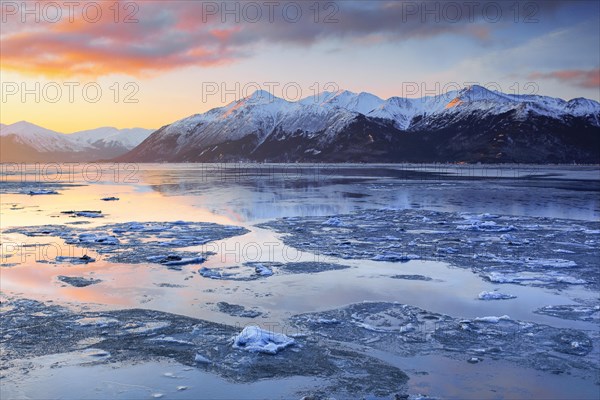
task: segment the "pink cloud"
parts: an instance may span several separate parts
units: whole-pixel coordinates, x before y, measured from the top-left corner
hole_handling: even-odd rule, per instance
[[[589,70],[561,70],[549,72],[534,72],[529,75],[529,79],[535,80],[540,79],[553,79],[579,87],[591,89],[600,88],[600,68]]]
[[[115,1],[91,2],[102,6],[102,12],[97,21],[90,21],[96,14],[92,9],[84,19],[82,12],[85,2],[80,2],[71,21],[66,8],[59,22],[35,21],[30,15],[23,24],[20,12],[4,12],[0,37],[2,49],[0,67],[24,73],[52,76],[87,75],[99,76],[114,73],[123,73],[135,76],[192,66],[212,66],[235,62],[253,53],[261,43],[304,46],[330,39],[342,39],[372,45],[388,41],[395,42],[412,39],[418,40],[446,34],[462,35],[477,41],[489,40],[492,25],[481,26],[481,19],[469,22],[465,11],[459,21],[423,21],[420,15],[407,13],[400,2],[334,2],[340,9],[331,8],[332,1],[320,2],[319,22],[315,23],[314,2],[291,2],[302,7],[302,19],[292,24],[285,14],[286,2],[280,2],[272,16],[266,8],[262,9],[262,17],[257,21],[244,20],[244,8],[249,2],[133,1],[123,0],[120,4],[118,17],[115,13]],[[230,9],[237,5],[241,18],[214,11],[214,6],[226,7]],[[29,4],[49,5],[63,2],[37,1]],[[437,1],[423,0],[429,7],[441,3]],[[23,5],[19,0],[10,4]],[[295,13],[288,11],[288,18]],[[250,11],[249,18],[256,14]],[[329,24],[324,22],[330,16]]]

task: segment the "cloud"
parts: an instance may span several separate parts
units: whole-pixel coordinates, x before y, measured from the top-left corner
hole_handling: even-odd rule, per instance
[[[549,72],[534,72],[529,75],[529,79],[535,80],[540,79],[552,79],[579,87],[589,89],[600,88],[600,68],[589,70],[560,70]]]
[[[23,2],[3,2],[2,8],[9,4],[16,5],[16,9],[3,9],[2,31],[0,38],[2,55],[0,67],[22,73],[51,76],[89,75],[96,76],[119,73],[136,76],[191,66],[215,66],[238,61],[260,50],[260,45],[309,46],[325,40],[344,40],[359,44],[428,38],[443,35],[460,35],[476,41],[488,40],[492,32],[514,22],[513,2],[492,2],[501,7],[499,17],[493,8],[485,8],[485,3],[428,1],[323,2],[196,2],[182,1],[122,2],[116,15],[113,2],[92,2],[101,7],[101,15],[92,8],[85,11],[85,2],[72,9],[63,8],[60,21],[49,21],[55,14],[47,15],[44,7],[58,2],[35,2],[40,7],[37,15],[23,15]],[[550,1],[539,3],[539,16],[554,12],[565,2]],[[475,9],[471,4],[482,4]]]

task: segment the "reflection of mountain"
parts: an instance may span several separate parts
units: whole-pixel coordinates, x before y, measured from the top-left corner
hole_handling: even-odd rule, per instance
[[[551,167],[513,168],[476,168],[464,166],[432,166],[428,168],[417,166],[286,165],[257,165],[253,170],[244,165],[243,169],[229,165],[222,168],[217,165],[189,165],[182,164],[156,166],[151,169],[141,169],[139,176],[141,183],[166,196],[184,197],[196,207],[244,223],[251,223],[283,217],[336,215],[364,208],[422,208],[441,211],[463,211],[466,204],[473,213],[495,213],[563,218],[588,219],[596,217],[597,197],[600,187],[593,167],[587,167],[586,173],[579,167],[577,176],[587,176],[586,180],[569,180],[570,170]],[[565,189],[578,193],[575,208],[572,196],[564,196]]]
[[[394,97],[384,100],[367,93],[356,94],[346,91],[322,94],[292,103],[259,90],[245,99],[173,123],[158,130],[119,160],[147,162],[161,161],[174,162],[258,161],[291,162],[396,162],[403,161],[426,162],[430,161],[535,162],[600,162],[600,103],[585,99],[564,100],[542,96],[506,94],[488,90],[479,86],[472,86],[462,90],[450,92],[443,95],[413,99]]]
[[[0,158],[2,162],[45,162],[90,161],[114,158],[127,152],[143,141],[153,131],[139,128],[117,130],[117,128],[107,127],[73,133],[68,135],[49,130],[27,122],[22,121],[14,124],[0,126]]]
[[[307,215],[329,215],[353,210],[350,203],[341,201],[345,197],[352,197],[340,191],[339,185],[369,181],[366,175],[373,175],[370,171],[363,170],[360,177],[356,177],[354,172],[349,172],[349,176],[342,176],[336,166],[307,168],[300,169],[296,166],[257,165],[250,167],[245,163],[242,170],[234,166],[224,166],[204,164],[195,166],[177,165],[169,166],[164,169],[140,170],[139,177],[142,182],[161,194],[169,196],[190,196],[197,207],[208,210],[212,213],[226,216],[235,221],[245,222],[270,219],[282,216]]]

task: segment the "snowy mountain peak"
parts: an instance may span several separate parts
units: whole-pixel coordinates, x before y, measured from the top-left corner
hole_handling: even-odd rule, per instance
[[[579,97],[581,98],[575,98],[567,102],[566,107],[564,107],[575,115],[596,115],[600,114],[600,103],[592,100]]]
[[[504,103],[512,101],[503,94],[495,91],[490,90],[478,85],[470,85],[459,91],[457,97],[451,101],[456,103],[479,102],[489,102]]]
[[[357,112],[362,114],[366,114],[379,107],[384,103],[384,100],[372,94],[366,92],[356,93],[346,90],[339,90],[341,91],[329,92],[322,92],[315,96],[310,96],[300,101],[299,103],[305,105],[313,104],[323,107],[337,107],[346,109],[353,112]]]
[[[3,125],[0,129],[0,134],[4,136],[12,134],[31,136],[38,135],[59,135],[59,133],[42,127],[26,121],[21,121],[8,125]]]
[[[68,138],[82,145],[106,147],[122,147],[128,149],[132,149],[148,137],[153,131],[148,129],[140,128],[118,129],[114,127],[101,127],[93,129],[77,132],[68,135]]]
[[[140,143],[151,134],[153,130],[138,128],[120,130],[113,127],[105,127],[69,134],[65,134],[50,130],[26,121],[20,121],[10,125],[1,125],[0,130],[0,136],[7,137],[13,135],[16,142],[30,147],[39,153],[66,153],[91,152],[107,147],[121,150],[120,153],[131,149]]]
[[[248,96],[234,103],[253,104],[264,104],[273,102],[279,100],[283,100],[264,90],[259,89],[254,92]]]
[[[74,143],[62,134],[25,121],[20,121],[14,124],[3,126],[0,130],[0,136],[5,136],[14,135],[17,141],[24,145],[30,146],[40,152],[52,152],[61,151],[65,152],[72,151],[78,151],[82,149],[78,144]]]

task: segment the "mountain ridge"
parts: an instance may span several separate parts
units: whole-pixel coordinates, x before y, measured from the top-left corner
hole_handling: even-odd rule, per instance
[[[325,92],[292,102],[277,97],[265,91],[258,91],[247,97],[203,113],[184,118],[162,127],[118,160],[136,162],[214,162],[229,161],[316,162],[401,162],[405,161],[422,162],[585,162],[598,163],[600,159],[600,103],[587,99],[577,98],[568,101],[546,96],[506,94],[474,85],[437,96],[418,98],[391,97],[385,100],[366,92],[356,93],[348,91]]]
[[[131,150],[151,134],[153,130],[138,128],[119,129],[112,127],[106,127],[66,134],[57,132],[26,121],[20,121],[10,125],[0,124],[0,161],[5,162],[43,162],[66,161],[92,161],[115,158]]]

